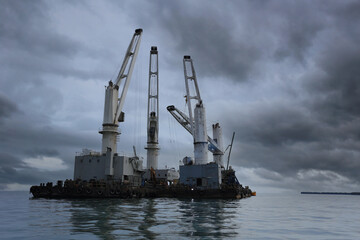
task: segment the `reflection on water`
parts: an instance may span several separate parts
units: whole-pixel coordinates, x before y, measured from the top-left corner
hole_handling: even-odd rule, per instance
[[[156,209],[156,204],[154,200],[152,199],[146,199],[145,202],[143,209],[144,213],[144,219],[140,224],[138,229],[142,234],[145,238],[145,236],[150,239],[156,239],[154,238],[158,235],[157,234],[151,231],[151,227],[156,225],[157,223],[155,214],[157,210]]]
[[[132,199],[126,200],[122,199],[72,200],[69,210],[71,214],[70,219],[73,226],[72,230],[74,234],[85,233],[91,233],[101,239],[138,238],[152,239],[165,238],[177,239],[184,238],[217,238],[228,237],[235,238],[239,227],[236,223],[235,218],[240,205],[239,201],[211,200],[190,200],[164,199]]]
[[[44,199],[28,200],[26,193],[0,193],[0,239],[60,239],[88,240],[95,239],[359,239],[360,203],[358,196],[315,196],[293,195],[262,195],[252,198],[233,201],[217,200],[199,200],[157,199],[135,199],[125,200],[117,199],[85,200],[50,200]]]
[[[239,227],[231,221],[236,215],[236,210],[231,208],[231,207],[235,208],[241,205],[238,204],[224,201],[225,200],[190,200],[188,201],[183,201],[179,203],[179,211],[181,214],[182,224],[184,229],[189,229],[190,226],[191,231],[185,232],[185,236],[190,237],[190,236],[203,237],[209,236],[218,237],[234,237],[237,233],[236,229]]]

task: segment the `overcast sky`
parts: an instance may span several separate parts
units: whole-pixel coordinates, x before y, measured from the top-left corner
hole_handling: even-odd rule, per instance
[[[211,135],[211,124],[219,122],[223,129],[225,147],[230,143],[232,132],[237,132],[230,164],[237,170],[237,177],[241,183],[261,192],[298,191],[360,191],[360,1],[134,1],[26,1],[0,0],[0,190],[28,189],[29,185],[73,177],[74,156],[84,148],[101,151],[101,136],[98,131],[102,124],[105,84],[116,76],[135,28],[144,28],[143,37],[124,109],[126,122],[120,125],[121,133],[117,151],[130,155],[134,144],[138,153],[145,158],[148,66],[150,46],[158,46],[160,79],[160,153],[159,166],[177,167],[183,156],[193,156],[192,137],[166,112],[166,106],[174,105],[185,112],[185,88],[182,61],[184,55],[191,55],[196,71],[201,94],[206,109],[208,130]]]

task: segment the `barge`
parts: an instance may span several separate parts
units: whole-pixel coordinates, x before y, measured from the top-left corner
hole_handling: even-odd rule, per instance
[[[158,142],[159,120],[158,52],[157,47],[152,46],[150,52],[148,102],[147,121],[147,163],[144,169],[143,162],[137,155],[134,146],[134,156],[122,156],[117,153],[117,143],[120,133],[118,129],[120,123],[124,121],[126,115],[122,111],[139,47],[142,33],[142,29],[136,29],[132,38],[118,75],[114,82],[110,80],[105,91],[105,97],[104,112],[102,128],[99,132],[102,136],[102,147],[101,152],[83,149],[82,153],[75,157],[74,174],[73,180],[58,181],[54,184],[50,182],[30,187],[30,191],[34,198],[138,198],[146,197],[191,198],[225,198],[236,199],[248,197],[254,195],[248,186],[243,187],[236,178],[234,170],[229,165],[230,156],[235,132],[229,146],[228,161],[225,169],[224,158],[225,151],[223,146],[222,131],[219,123],[212,124],[213,137],[207,135],[205,108],[201,97],[191,56],[184,56],[183,63],[184,67],[186,94],[186,103],[188,107],[188,114],[182,112],[173,105],[166,107],[170,114],[193,136],[194,144],[194,157],[184,157],[179,170],[163,168],[158,167],[159,146]],[[208,152],[213,153],[213,161],[208,162]],[[190,89],[196,90],[191,92]]]
[[[244,187],[237,182],[233,182],[234,172],[232,169],[224,172],[224,176],[233,176],[223,180],[225,181],[218,189],[204,188],[179,184],[168,185],[163,183],[146,182],[141,186],[133,186],[128,183],[124,183],[117,181],[106,182],[104,181],[90,181],[72,180],[58,181],[56,185],[50,182],[41,184],[38,186],[33,186],[29,189],[34,198],[63,199],[99,198],[118,198],[122,199],[127,198],[157,198],[161,197],[168,198],[188,198],[199,199],[203,198],[210,199],[237,199],[246,198],[252,196],[252,191],[248,186]]]

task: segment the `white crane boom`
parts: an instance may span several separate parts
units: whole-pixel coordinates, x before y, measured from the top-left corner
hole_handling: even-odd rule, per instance
[[[173,105],[167,106],[167,108],[169,112],[180,124],[181,125],[193,136],[193,133],[191,127],[191,123],[189,117],[184,113],[178,109]]]
[[[193,99],[198,100],[197,104],[202,104],[200,93],[197,82],[196,75],[192,60],[190,56],[184,56],[183,62],[184,70],[185,81],[186,93],[186,102],[188,106],[189,116],[190,121],[192,130],[195,126],[193,125],[194,121],[192,107],[191,100]],[[195,89],[194,95],[191,95],[190,90],[190,86],[189,86],[192,82]]]
[[[167,109],[172,116],[193,136],[193,133],[191,129],[191,126],[189,117],[184,113],[178,109],[173,105],[171,105],[167,107]],[[216,141],[209,136],[207,136],[208,144],[209,142],[208,149],[211,153],[224,154],[223,152],[218,145]]]
[[[125,100],[125,99],[130,82],[134,66],[141,40],[142,29],[137,29],[134,34],[130,44],[128,48],[122,65],[117,78],[115,86],[119,88],[123,78],[125,82],[122,90],[120,98],[118,99],[118,103],[114,120],[114,125],[117,122],[123,107]],[[128,72],[124,74],[125,70]],[[130,64],[129,62],[130,59]]]

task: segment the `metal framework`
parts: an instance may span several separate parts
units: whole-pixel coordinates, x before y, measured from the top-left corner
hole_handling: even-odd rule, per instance
[[[113,121],[114,125],[117,122],[123,107],[130,82],[135,62],[138,52],[141,40],[142,33],[142,29],[137,29],[134,34],[125,56],[120,70],[116,80],[115,87],[115,88],[119,89],[121,82],[125,79],[124,85],[121,94],[119,99],[118,97],[118,102],[116,110],[116,113]]]
[[[207,161],[207,157],[206,144],[208,150],[212,152],[214,157],[214,161],[224,168],[223,159],[222,134],[220,126],[218,123],[213,125],[213,138],[209,137],[206,130],[206,118],[205,109],[200,94],[193,62],[190,56],[184,56],[183,62],[186,92],[186,102],[188,107],[189,117],[184,113],[172,105],[167,107],[167,109],[172,116],[194,137],[194,152],[196,164],[205,164]],[[192,100],[196,100],[194,111],[193,110]]]
[[[190,56],[184,56],[183,62],[186,92],[186,99],[188,107],[189,113],[189,118],[194,141],[194,156],[195,164],[205,164],[208,162],[207,141],[206,116],[204,107],[201,99],[198,85],[195,71],[192,60]],[[197,100],[194,110],[192,110],[192,100]]]
[[[185,79],[186,95],[186,102],[188,106],[189,115],[192,131],[194,130],[194,121],[191,100],[193,99],[197,100],[197,104],[202,104],[202,102],[199,89],[197,82],[195,68],[194,70],[193,62],[190,56],[184,56],[183,60],[184,74]],[[195,89],[194,95],[191,95],[190,90],[190,86],[193,86]]]
[[[147,169],[152,169],[150,168],[157,169],[158,167],[158,152],[159,148],[158,143],[159,119],[159,86],[158,63],[158,51],[156,46],[152,46],[150,51],[149,70],[149,76],[148,99],[147,122],[147,147],[144,148],[147,150]]]

